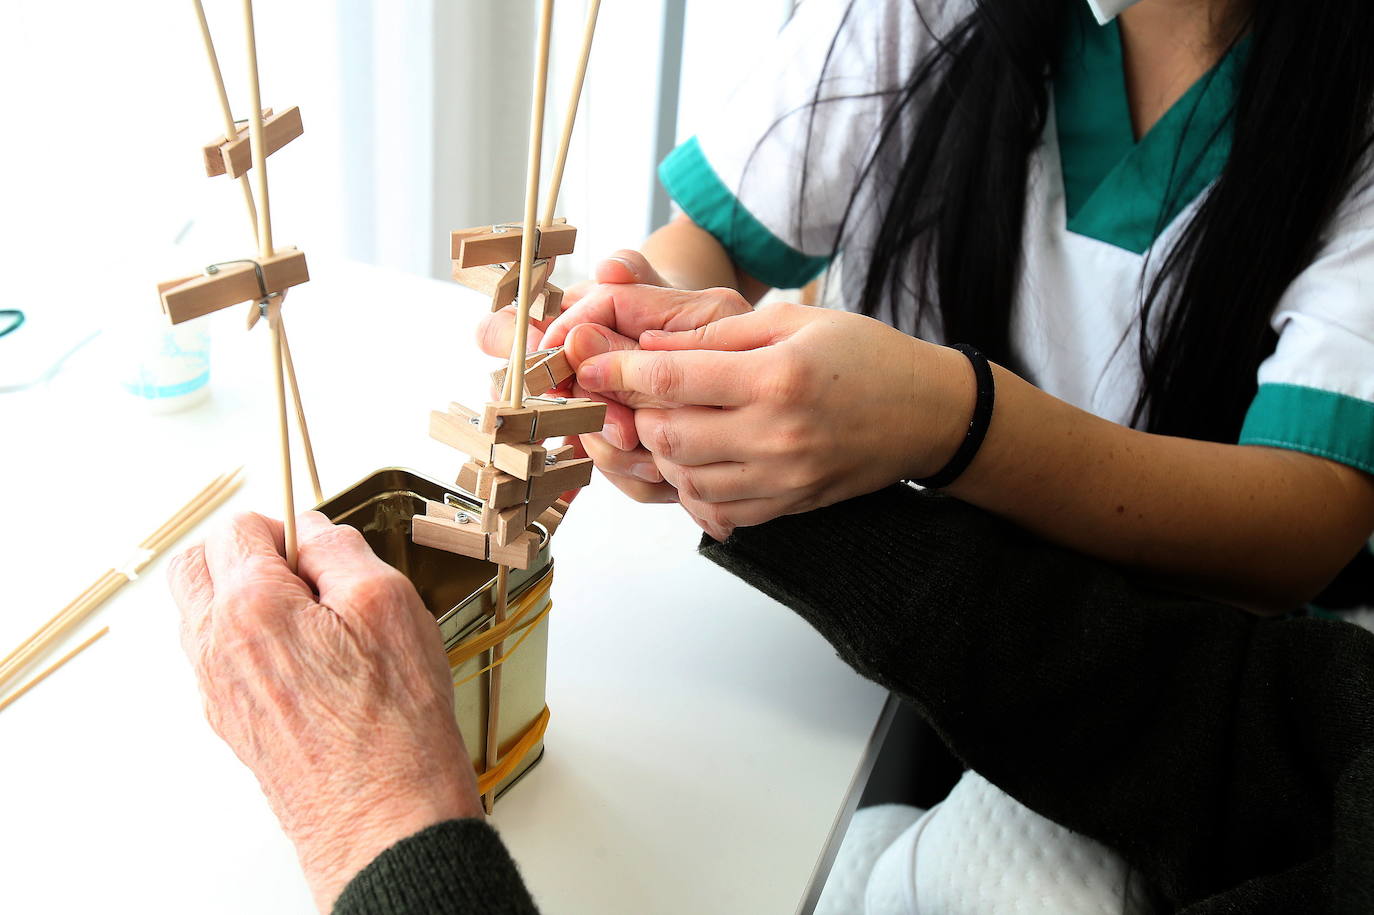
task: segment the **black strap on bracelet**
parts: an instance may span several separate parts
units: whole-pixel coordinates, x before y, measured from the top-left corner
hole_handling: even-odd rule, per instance
[[[949,347],[960,352],[967,357],[972,365],[976,382],[976,400],[966,436],[946,465],[933,475],[911,481],[927,489],[943,488],[953,483],[971,464],[982,444],[989,428],[994,406],[994,378],[988,359],[972,345],[956,344]]]

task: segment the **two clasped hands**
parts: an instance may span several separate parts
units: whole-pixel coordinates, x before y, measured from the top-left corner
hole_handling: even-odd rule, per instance
[[[668,288],[641,254],[624,250],[596,265],[593,282],[569,289],[561,316],[530,328],[531,347],[563,346],[576,375],[572,393],[609,402],[605,428],[598,434],[581,436],[580,447],[618,488],[640,502],[679,502],[705,532],[722,541],[736,526],[749,526],[857,496],[904,478],[918,478],[939,468],[956,448],[968,413],[969,382],[962,355],[917,340],[868,317],[820,308],[778,303],[754,310],[741,294],[728,288],[687,291]],[[479,344],[490,356],[508,356],[514,319],[510,308],[486,318],[479,331]]]

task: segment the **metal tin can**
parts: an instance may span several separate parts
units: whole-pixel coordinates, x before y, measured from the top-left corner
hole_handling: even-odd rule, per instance
[[[377,555],[404,574],[415,586],[423,602],[435,618],[449,655],[454,687],[455,713],[462,737],[479,773],[488,769],[485,754],[490,674],[482,672],[491,662],[490,648],[457,660],[457,650],[467,639],[492,627],[496,603],[496,565],[413,543],[410,534],[412,516],[425,513],[425,499],[443,502],[447,494],[480,515],[482,504],[469,494],[408,469],[384,467],[317,506],[333,522],[358,528]],[[510,607],[525,609],[525,618],[534,621],[507,640],[502,672],[498,743],[503,758],[540,724],[545,711],[549,594],[553,570],[548,533],[541,529],[541,546],[534,562],[528,570],[510,569]],[[542,737],[497,785],[496,794],[504,793],[543,756]]]

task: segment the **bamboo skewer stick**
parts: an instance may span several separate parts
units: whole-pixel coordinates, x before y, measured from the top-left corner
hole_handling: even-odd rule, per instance
[[[37,685],[78,654],[103,636],[108,633],[110,627],[106,626],[88,638],[22,686],[2,701],[0,701],[0,711],[2,711]]]
[[[274,256],[266,156],[252,0],[243,0],[243,12],[248,61],[250,100],[250,139],[258,202],[258,236],[259,256],[264,259]],[[297,533],[283,365],[283,338],[279,303],[268,306],[279,422],[279,452],[283,484],[286,560],[293,574],[297,569]]]
[[[60,622],[62,616],[89,600],[111,578],[118,574],[112,569],[106,571],[42,627],[23,641],[0,661],[0,677],[2,677],[11,663],[17,656],[49,631],[55,625]]]
[[[286,513],[284,520],[286,559],[287,565],[294,574],[298,568],[298,551],[294,505],[294,488],[290,454],[287,408],[284,386],[284,370],[283,365],[284,343],[279,305],[271,305],[269,309],[268,321],[272,339],[272,349],[278,418],[281,467]]]
[[[109,569],[90,587],[65,607],[0,663],[0,689],[4,688],[15,676],[46,651],[56,641],[85,619],[125,584],[132,580],[169,547],[237,491],[242,482],[239,468],[229,473],[220,475],[141,543],[122,569]]]
[[[193,0],[205,50],[225,126],[226,139],[231,139],[237,135],[237,126],[234,120],[217,54],[201,0]],[[283,354],[298,424],[301,431],[307,463],[316,502],[322,501],[322,492],[312,445],[290,351],[283,322],[282,327]],[[244,174],[238,178],[256,245],[259,241],[258,213],[248,175]]]
[[[523,405],[525,361],[531,300],[530,279],[536,246],[536,220],[549,56],[549,44],[554,0],[542,0],[536,53],[531,115],[524,218],[523,222],[518,297],[518,310],[512,349],[503,396],[516,408]],[[497,765],[502,664],[498,664],[490,671],[486,741],[486,769],[491,770]],[[504,621],[508,604],[509,568],[499,564],[498,569],[495,620],[498,624]],[[496,785],[482,798],[487,814],[493,811]],[[493,664],[504,656],[504,643],[498,643],[491,648]]]
[[[299,388],[284,321],[279,313],[278,319],[282,353],[286,374],[294,404],[297,423],[301,436],[308,470],[311,481],[315,503],[323,502],[323,495],[308,427]]]
[[[7,682],[46,648],[92,612],[117,590],[134,577],[187,530],[220,504],[241,485],[236,472],[216,478],[215,483],[224,483],[215,493],[208,488],[185,506],[156,532],[144,540],[122,570],[110,569],[101,576],[94,585],[66,607],[7,658],[6,663],[0,667],[0,686]]]
[[[492,646],[490,662],[493,666],[489,673],[488,714],[485,744],[485,769],[492,770],[499,764],[499,719],[504,648],[504,641]],[[499,625],[505,621],[508,609],[509,577],[509,567],[498,566],[494,625]],[[487,814],[493,813],[496,786],[492,785],[492,790],[482,797],[484,808]]]
[[[248,60],[250,107],[249,117],[251,153],[257,188],[258,207],[257,212],[257,238],[261,258],[270,258],[274,253],[270,211],[270,199],[268,183],[260,90],[252,0],[243,0],[243,10]]]
[[[532,265],[536,251],[536,220],[549,56],[549,43],[553,5],[553,0],[542,0],[535,64],[535,71],[532,101],[524,218],[523,222],[518,297],[518,311],[507,379],[510,388],[509,403],[516,408],[523,406],[525,362],[531,301],[530,288]]]
[[[61,622],[63,617],[86,602],[110,580],[124,577],[114,569],[109,569],[68,604],[62,610],[0,661],[0,678],[3,678],[15,657]],[[137,546],[138,550],[150,550],[163,534],[190,513],[196,505],[200,504],[223,482],[230,480],[243,469],[239,468],[214,479],[189,502]]]
[[[541,228],[552,226],[573,131],[591,52],[601,0],[589,0],[579,59],[572,86],[565,116],[559,145],[546,198],[545,208],[540,224]]]
[[[237,135],[237,125],[233,118],[222,73],[204,9],[201,0],[193,0],[204,45],[225,126],[225,141],[234,139]],[[238,182],[242,190],[245,204],[256,242],[258,230],[257,219],[257,211],[248,177],[245,173],[239,177]]]

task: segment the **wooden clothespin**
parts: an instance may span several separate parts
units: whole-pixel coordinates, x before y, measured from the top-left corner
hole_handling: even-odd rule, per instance
[[[450,412],[432,411],[430,419],[430,436],[470,455],[482,463],[488,464],[523,481],[545,473],[547,452],[542,445],[530,443],[497,443],[492,435],[480,431],[478,415],[459,404],[454,404]]]
[[[607,404],[584,398],[556,398],[546,399],[532,396],[517,408],[501,402],[490,402],[484,408],[478,427],[483,433],[491,435],[495,442],[533,442],[552,437],[559,437],[597,431],[604,425]]]
[[[222,262],[209,266],[203,274],[158,284],[163,311],[172,324],[177,324],[247,301],[260,302],[281,295],[287,288],[305,283],[310,278],[304,253],[294,248],[282,248],[271,256]]]
[[[566,515],[569,508],[569,503],[560,499],[555,502],[539,516],[536,523],[544,528],[550,537],[554,535]]]
[[[492,300],[491,310],[495,312],[509,305],[516,299],[519,280],[519,263],[507,264],[496,264],[465,268],[453,267],[452,278],[461,285],[490,296]],[[531,288],[536,290],[541,314],[548,309],[544,304],[552,294],[555,298],[555,308],[561,307],[562,290],[549,285],[548,279],[554,263],[553,259],[535,260]],[[536,309],[532,306],[531,315]]]
[[[451,257],[455,270],[496,264],[516,263],[520,258],[523,230],[522,225],[506,223],[456,230],[451,233]],[[534,259],[548,259],[573,253],[577,229],[558,218],[552,225],[538,230]]]
[[[532,565],[542,540],[536,532],[522,531],[508,544],[498,544],[490,534],[482,532],[480,523],[463,509],[433,501],[426,501],[426,514],[414,516],[412,520],[412,539],[415,543],[515,568],[526,569]]]
[[[234,137],[221,137],[202,148],[207,175],[213,177],[226,174],[231,178],[237,178],[247,173],[252,165],[250,125],[246,120],[237,128]],[[299,107],[294,106],[279,114],[274,115],[270,107],[263,110],[263,132],[266,152],[269,156],[303,134],[303,125]]]
[[[526,396],[538,396],[557,387],[574,375],[562,346],[530,353],[527,357],[525,373],[525,386]],[[504,367],[494,372],[492,376],[494,389],[498,392],[504,389],[508,367]]]

